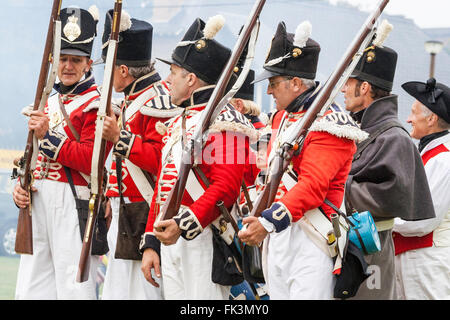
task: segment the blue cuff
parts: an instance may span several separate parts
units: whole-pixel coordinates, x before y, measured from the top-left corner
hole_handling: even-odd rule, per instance
[[[292,216],[289,211],[282,202],[277,202],[272,204],[270,208],[263,211],[261,215],[262,217],[272,223],[275,227],[275,231],[278,233],[284,230],[291,224],[292,220]]]
[[[177,215],[173,218],[182,232],[181,235],[185,240],[191,240],[197,237],[203,230],[202,226],[193,212],[188,208],[182,208]]]
[[[157,252],[158,256],[160,256],[160,242],[153,233],[147,232],[141,235],[141,241],[139,246],[139,250],[142,255],[145,250],[145,249],[150,248]]]
[[[39,147],[39,151],[48,158],[52,160],[57,161],[56,160],[61,149],[64,143],[67,138],[68,137],[51,129],[47,131],[47,132],[43,139],[42,139]]]
[[[136,136],[130,132],[122,129],[119,136],[119,141],[114,145],[113,152],[114,155],[119,156],[126,158],[129,158],[129,155]]]

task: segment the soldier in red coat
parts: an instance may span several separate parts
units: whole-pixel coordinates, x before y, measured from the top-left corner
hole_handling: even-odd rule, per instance
[[[168,88],[155,69],[151,57],[153,28],[150,23],[132,18],[122,10],[120,36],[114,70],[114,91],[125,93],[125,99],[121,106],[119,121],[114,116],[105,118],[103,137],[114,144],[112,165],[108,188],[105,195],[109,198],[108,205],[112,210],[112,217],[108,235],[110,252],[102,295],[102,299],[126,300],[133,299],[153,300],[162,298],[159,284],[155,287],[146,281],[140,269],[142,256],[139,251],[139,242],[144,229],[153,192],[153,188],[159,166],[162,146],[162,135],[157,126],[182,112],[171,104]],[[103,57],[105,61],[108,47],[107,43],[110,37],[113,9],[106,14],[103,38]]]
[[[266,238],[264,245],[263,260],[265,277],[271,299],[333,299],[334,276],[333,271],[333,260],[327,245],[326,236],[320,232],[320,224],[331,224],[325,217],[334,211],[324,203],[325,198],[340,208],[343,198],[345,181],[351,166],[352,156],[356,149],[355,142],[364,139],[367,135],[359,129],[354,121],[336,105],[332,104],[323,118],[314,123],[305,139],[300,154],[294,157],[291,164],[282,179],[275,201],[270,208],[263,211],[261,217],[247,217],[242,222],[248,225],[246,229],[239,232],[240,240],[251,245],[258,245]],[[287,33],[284,22],[279,24],[264,66],[264,72],[255,81],[269,80],[267,92],[275,98],[277,111],[272,118],[272,133],[268,149],[269,163],[294,122],[300,120],[313,102],[321,87],[314,81],[320,49],[319,43],[310,38],[311,26],[307,20],[297,27],[296,34]]]
[[[89,10],[70,8],[61,10],[62,33],[61,50],[58,72],[59,82],[55,86],[57,93],[50,97],[43,112],[33,110],[30,115],[29,126],[39,141],[39,154],[34,175],[35,179],[32,190],[32,201],[18,183],[13,192],[14,202],[21,208],[31,204],[33,236],[33,255],[22,255],[18,272],[18,279],[16,287],[16,299],[96,299],[96,269],[98,265],[96,256],[91,257],[89,281],[81,283],[75,283],[82,243],[81,236],[85,232],[80,229],[80,222],[74,197],[85,200],[89,199],[90,192],[88,186],[90,178],[95,126],[99,101],[99,92],[91,68],[92,61],[90,58],[98,20],[98,9],[92,6]],[[106,244],[106,224],[104,238]],[[106,149],[112,148],[110,143]]]
[[[147,279],[152,282],[151,269],[159,270],[162,265],[163,288],[166,299],[228,299],[230,285],[214,283],[216,272],[224,272],[224,264],[234,264],[225,260],[216,271],[212,267],[216,250],[213,244],[213,225],[220,229],[220,215],[217,205],[217,201],[223,201],[225,207],[230,209],[238,198],[245,165],[248,161],[249,145],[249,137],[254,139],[258,136],[256,130],[246,118],[228,104],[210,128],[208,138],[202,149],[202,159],[198,159],[197,167],[206,177],[206,181],[192,171],[188,180],[179,212],[173,219],[157,221],[161,209],[177,179],[182,146],[191,138],[223,69],[231,54],[230,50],[222,45],[214,39],[215,34],[223,25],[223,17],[217,16],[210,19],[206,25],[201,19],[196,19],[174,51],[170,61],[166,61],[171,67],[171,72],[167,80],[170,84],[172,101],[184,109],[183,114],[167,122],[167,131],[163,138],[164,146],[155,191],[149,213],[146,231],[142,239],[141,249],[143,250],[142,269]]]

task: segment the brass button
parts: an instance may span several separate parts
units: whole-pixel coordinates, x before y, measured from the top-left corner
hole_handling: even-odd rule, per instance
[[[299,48],[294,48],[293,51],[292,56],[295,58],[299,57],[302,53],[302,50]]]

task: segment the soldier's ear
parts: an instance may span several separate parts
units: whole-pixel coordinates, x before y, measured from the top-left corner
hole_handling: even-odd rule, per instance
[[[188,85],[190,86],[194,86],[197,82],[199,79],[195,74],[190,72],[187,76],[188,77],[187,81],[188,79]]]
[[[360,94],[364,95],[369,94],[370,94],[371,90],[371,84],[366,81],[363,81],[360,87]]]
[[[246,113],[244,101],[242,99],[238,98],[235,99],[236,107],[235,109],[241,113],[244,114]]]
[[[127,66],[125,65],[121,65],[119,66],[120,70],[120,75],[124,78],[126,78],[129,74],[129,70]]]
[[[88,65],[85,71],[86,72],[87,72],[91,69],[93,62],[93,60],[89,58],[88,57],[87,65]]]
[[[434,126],[438,123],[439,119],[438,115],[434,114],[436,113],[431,113],[427,120],[427,123],[429,127],[433,127]]]
[[[298,91],[300,91],[304,85],[303,86],[303,81],[298,77],[293,77],[292,80],[292,85],[293,85],[295,90]]]

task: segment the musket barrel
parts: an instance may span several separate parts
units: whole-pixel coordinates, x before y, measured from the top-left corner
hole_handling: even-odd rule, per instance
[[[105,70],[99,108],[97,115],[93,153],[91,165],[91,199],[87,224],[83,238],[81,254],[80,253],[79,265],[76,282],[83,282],[88,280],[90,260],[93,232],[102,200],[103,190],[102,186],[104,173],[104,165],[106,158],[106,141],[102,137],[105,116],[112,114],[111,109],[112,88],[114,79],[113,69],[116,61],[119,34],[122,6],[122,0],[115,0],[113,15],[113,20],[110,38],[105,65]]]
[[[217,106],[223,97],[228,84],[234,71],[234,68],[238,62],[250,38],[253,29],[257,22],[259,16],[266,1],[264,0],[257,0],[252,10],[250,17],[244,26],[240,34],[230,57],[204,110],[198,128],[194,133],[189,143],[189,147],[184,149],[178,177],[174,187],[169,194],[164,205],[161,209],[161,214],[158,216],[157,221],[169,219],[176,215],[179,209],[186,185],[188,175],[193,165],[194,159],[195,143],[202,141],[202,135],[206,132],[221,110],[217,110]]]
[[[33,110],[38,110],[46,86],[50,63],[54,39],[54,31],[55,21],[59,20],[59,14],[62,0],[54,0],[53,2],[43,55],[41,65],[34,102]],[[31,209],[29,205],[27,208],[21,209],[19,210],[19,214],[16,234],[15,249],[16,252],[22,254],[33,254],[32,227]],[[34,132],[29,130],[24,154],[24,164],[20,171],[22,174],[20,181],[21,187],[27,191],[30,190],[33,172],[31,172],[32,165],[31,163],[33,156],[33,146]]]
[[[297,121],[293,126],[292,134],[280,148],[269,167],[269,181],[265,187],[258,196],[255,202],[251,215],[259,217],[263,211],[271,206],[275,198],[281,179],[289,164],[294,151],[291,147],[301,144],[311,126],[326,104],[336,85],[349,66],[355,67],[356,63],[351,64],[352,60],[361,58],[357,54],[363,44],[368,41],[377,20],[390,0],[382,0],[377,7],[367,19],[354,39],[323,88],[318,95],[301,120]]]

